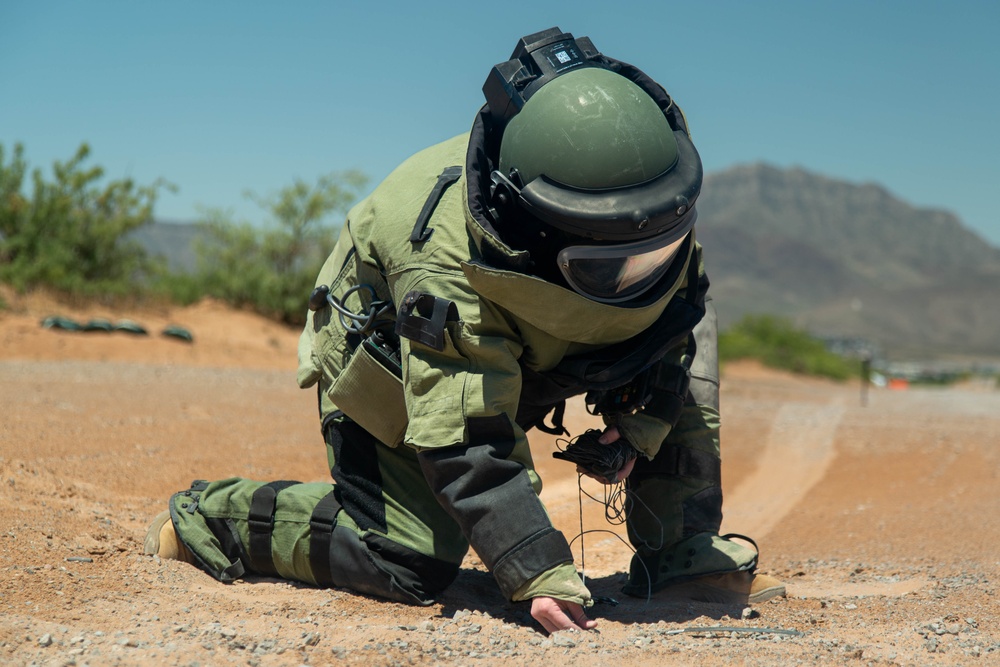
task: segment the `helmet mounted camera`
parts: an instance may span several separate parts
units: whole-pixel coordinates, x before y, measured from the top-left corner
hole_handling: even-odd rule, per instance
[[[495,126],[502,127],[519,112],[531,95],[547,82],[566,72],[580,67],[605,66],[589,37],[574,38],[572,34],[562,32],[557,26],[521,38],[508,61],[494,65],[483,87],[489,110]]]

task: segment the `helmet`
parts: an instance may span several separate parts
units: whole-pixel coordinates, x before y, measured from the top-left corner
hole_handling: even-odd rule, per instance
[[[500,217],[513,208],[521,224],[534,224],[551,248],[553,236],[559,241],[555,259],[562,276],[574,290],[597,301],[613,303],[634,299],[662,279],[697,218],[694,207],[702,182],[701,161],[682,124],[677,122],[669,97],[660,90],[663,105],[644,88],[614,69],[614,62],[601,56],[586,37],[576,40],[555,28],[523,38],[510,60],[495,67],[484,88],[492,121],[502,132],[496,169],[491,174],[493,200]]]

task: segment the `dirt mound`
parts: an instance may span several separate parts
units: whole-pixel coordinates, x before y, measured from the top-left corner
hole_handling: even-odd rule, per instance
[[[532,437],[536,463],[546,485],[542,495],[558,527],[575,539],[572,547],[594,593],[605,599],[592,610],[600,632],[544,636],[530,618],[527,605],[506,603],[474,554],[438,605],[416,608],[264,578],[223,586],[189,565],[142,556],[140,544],[148,522],[170,495],[194,479],[230,476],[311,481],[328,479],[313,394],[294,385],[296,331],[209,301],[184,309],[68,307],[42,297],[5,296],[9,310],[0,311],[0,600],[0,662],[7,664],[405,664],[418,663],[493,664],[512,660],[584,664],[845,664],[991,664],[1000,649],[995,589],[998,572],[998,395],[995,390],[874,391],[862,408],[857,386],[793,377],[746,363],[726,367],[723,381],[725,529],[750,535],[760,544],[762,570],[785,579],[790,596],[749,609],[626,598],[619,592],[630,555],[621,525],[607,523],[604,505],[581,495],[571,466],[552,459],[553,437]],[[147,329],[148,335],[42,328],[50,314],[80,322],[132,320]],[[572,431],[583,430],[591,418],[575,403],[568,409]],[[193,342],[161,335],[170,323],[191,331]],[[584,483],[583,491],[603,500],[603,487]]]

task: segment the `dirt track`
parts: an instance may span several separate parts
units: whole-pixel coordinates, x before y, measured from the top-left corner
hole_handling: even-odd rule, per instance
[[[790,596],[752,609],[626,599],[619,591],[630,552],[614,534],[599,532],[585,535],[585,573],[594,593],[620,602],[595,606],[600,632],[545,637],[531,621],[526,604],[507,604],[474,556],[438,605],[415,608],[263,578],[225,586],[187,565],[141,555],[145,526],[170,495],[196,478],[328,479],[312,393],[298,390],[294,381],[296,332],[210,303],[174,312],[73,311],[44,301],[7,299],[11,306],[0,318],[0,663],[54,665],[262,664],[497,664],[503,662],[606,664],[994,664],[1000,656],[998,457],[1000,392],[992,388],[874,392],[862,408],[857,387],[786,376],[743,364],[727,368],[723,385],[725,530],[752,535],[760,545],[762,570],[786,580]],[[552,459],[553,440],[543,436],[532,441],[552,518],[570,539],[580,532],[577,480],[569,465]],[[83,322],[92,317],[133,318],[148,327],[153,336],[42,330],[38,321],[55,311]],[[584,529],[624,532],[604,520],[604,507],[584,499]],[[193,345],[156,335],[173,321],[193,330]],[[569,411],[582,431],[579,405]],[[736,630],[709,632],[698,628],[720,626]]]

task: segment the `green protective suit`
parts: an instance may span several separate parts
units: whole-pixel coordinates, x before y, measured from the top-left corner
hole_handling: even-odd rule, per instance
[[[756,553],[716,536],[720,520],[718,379],[714,355],[714,316],[704,317],[707,282],[693,233],[664,279],[646,295],[624,306],[599,303],[527,273],[528,254],[504,245],[486,214],[488,117],[481,112],[471,131],[411,156],[350,212],[338,242],[318,278],[342,309],[355,313],[382,312],[377,319],[399,322],[401,374],[343,325],[357,326],[329,306],[311,312],[300,340],[298,382],[303,388],[317,386],[333,485],[262,484],[238,479],[196,485],[171,500],[177,532],[207,570],[225,581],[252,570],[319,584],[333,584],[412,603],[428,603],[453,579],[470,543],[510,600],[546,595],[589,605],[590,595],[576,573],[566,538],[553,527],[537,494],[541,491],[525,432],[534,426],[548,430],[547,415],[560,427],[561,406],[567,397],[623,385],[649,365],[653,399],[641,412],[613,418],[621,431],[642,454],[628,485],[641,507],[629,521],[629,536],[637,549],[627,591],[638,595],[688,577],[755,567]]]

